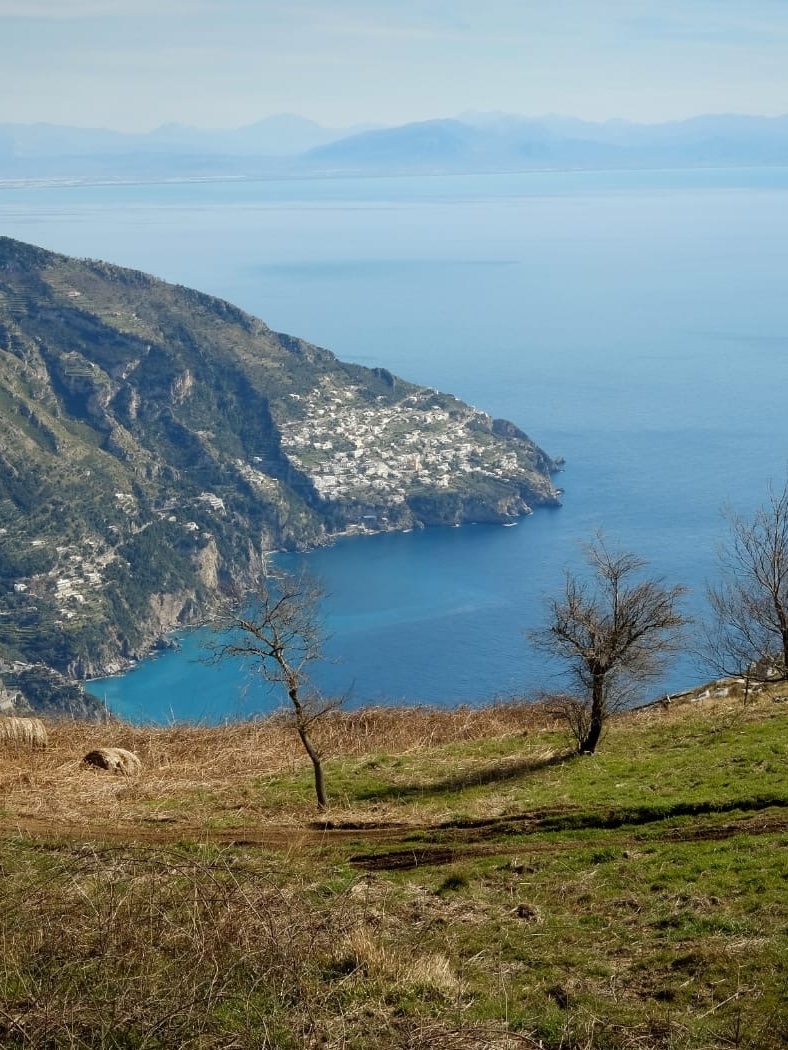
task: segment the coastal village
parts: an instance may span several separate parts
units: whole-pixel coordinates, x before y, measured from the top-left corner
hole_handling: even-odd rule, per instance
[[[151,649],[174,623],[188,622],[225,571],[247,580],[266,551],[306,549],[345,535],[477,522],[510,525],[537,506],[557,506],[560,498],[551,475],[560,466],[514,425],[473,408],[453,396],[397,378],[386,369],[341,362],[330,351],[276,332],[224,301],[109,264],[73,259],[0,237],[3,260],[1,385],[8,395],[0,436],[5,485],[0,496],[0,546],[4,559],[0,597],[0,670],[41,655],[43,663],[78,680],[120,668]]]
[[[420,486],[441,489],[465,487],[477,479],[515,480],[521,475],[532,480],[533,463],[527,457],[528,449],[517,450],[494,439],[491,416],[439,392],[421,387],[395,403],[381,395],[373,403],[363,397],[359,386],[341,386],[328,374],[308,395],[290,394],[290,399],[299,403],[289,421],[281,424],[283,449],[295,467],[309,475],[319,495],[326,500],[352,500],[397,505]]]
[[[401,401],[381,396],[373,399],[361,386],[339,382],[328,374],[310,392],[288,394],[288,410],[279,421],[282,451],[295,469],[310,479],[318,496],[325,502],[342,501],[360,504],[358,523],[347,531],[372,531],[389,526],[384,509],[398,506],[419,489],[472,490],[475,481],[533,481],[533,447],[524,440],[521,447],[495,438],[492,417],[449,396],[427,388],[410,387]],[[31,549],[44,548],[51,563],[47,570],[15,581],[12,587],[18,602],[46,597],[55,605],[56,624],[69,622],[88,614],[103,585],[105,569],[117,556],[114,543],[95,536],[84,536],[72,544],[52,546],[46,537],[25,538]],[[170,501],[156,510],[156,518],[179,525],[196,539],[209,540],[212,534],[205,527],[205,515],[225,516],[228,494],[204,491],[189,501]],[[133,493],[119,491],[114,494],[114,507],[107,512],[119,522],[108,526],[109,537],[140,532],[152,523],[142,519]],[[267,472],[264,457],[255,455],[249,463],[237,458],[233,465],[239,476],[275,501],[279,482]],[[557,499],[557,490],[548,485],[546,499]],[[379,513],[361,513],[371,507]]]

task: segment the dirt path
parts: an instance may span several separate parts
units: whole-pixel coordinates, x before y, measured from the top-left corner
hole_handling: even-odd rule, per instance
[[[181,822],[126,825],[110,825],[55,822],[44,818],[25,817],[13,820],[0,820],[0,838],[23,836],[46,841],[124,843],[167,846],[188,841],[223,846],[250,846],[277,850],[326,848],[344,843],[397,841],[414,830],[409,825],[393,826],[368,825],[363,828],[281,825],[266,825],[220,829]]]
[[[0,821],[0,836],[6,839],[21,836],[49,843],[89,843],[170,846],[189,841],[229,847],[248,847],[279,851],[297,850],[347,852],[349,862],[363,870],[404,870],[424,866],[439,866],[478,856],[506,854],[515,843],[518,853],[523,851],[523,836],[552,831],[557,837],[531,841],[528,851],[541,852],[609,844],[603,819],[599,821],[599,839],[583,838],[580,843],[570,838],[559,838],[560,829],[548,825],[558,822],[559,810],[502,819],[438,825],[315,823],[303,826],[275,825],[227,829],[210,828],[180,823],[122,826],[56,823],[40,817]],[[654,835],[654,819],[640,822],[652,827],[650,838],[665,841],[693,841],[722,839],[740,835],[782,834],[788,831],[788,817],[768,806],[770,812],[758,812],[723,823],[698,820],[686,827],[667,826]],[[615,840],[622,846],[638,844],[637,830],[617,824],[625,832]]]

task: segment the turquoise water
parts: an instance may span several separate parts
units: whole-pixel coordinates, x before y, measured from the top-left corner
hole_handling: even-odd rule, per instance
[[[644,554],[660,574],[691,587],[690,609],[702,612],[704,587],[715,571],[715,548],[725,534],[720,509],[727,501],[746,513],[761,501],[771,478],[782,485],[788,446],[783,406],[788,355],[788,171],[773,170],[551,174],[462,177],[20,189],[0,189],[0,232],[58,250],[116,261],[224,296],[284,330],[329,347],[346,359],[381,365],[516,421],[551,454],[566,456],[564,508],[537,513],[514,528],[472,527],[348,540],[304,557],[331,593],[324,608],[335,662],[318,674],[325,690],[350,691],[351,699],[446,703],[508,695],[545,685],[545,669],[524,641],[524,632],[541,621],[544,600],[581,558],[580,545],[602,527],[610,540]],[[279,701],[235,669],[209,669],[197,662],[198,640],[188,638],[181,654],[165,654],[95,688],[112,706],[133,717],[214,719],[266,709]],[[702,672],[688,655],[654,689],[679,687]]]

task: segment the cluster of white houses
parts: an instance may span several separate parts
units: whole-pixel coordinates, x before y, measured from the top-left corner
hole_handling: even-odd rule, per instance
[[[531,465],[514,449],[494,436],[491,417],[455,399],[424,388],[412,389],[397,402],[383,396],[370,401],[368,392],[357,386],[341,384],[331,375],[308,394],[292,394],[287,419],[280,421],[281,449],[295,468],[308,476],[323,499],[393,504],[402,503],[415,489],[460,487],[475,478],[498,478],[510,480],[527,475]],[[55,567],[48,572],[14,582],[13,589],[19,595],[54,595],[60,616],[69,621],[103,582],[102,570],[116,557],[113,547],[95,538],[86,541],[84,549],[57,546]],[[265,471],[266,460],[255,455],[250,462],[234,461],[239,477],[274,496],[279,483]],[[170,502],[158,513],[192,533],[203,530],[189,515],[187,507]],[[191,512],[198,518],[197,507],[219,516],[227,513],[223,497],[207,491],[195,496]],[[132,520],[138,511],[136,498],[129,492],[115,492],[115,506]],[[125,530],[117,523],[107,526],[118,538]],[[27,541],[34,547],[49,545],[49,541],[38,538]],[[147,527],[129,520],[132,532]]]
[[[385,492],[387,502],[400,503],[415,486],[448,487],[464,476],[515,477],[520,466],[516,452],[506,448],[492,436],[490,416],[457,401],[452,403],[452,411],[435,402],[434,391],[420,390],[391,405],[382,397],[372,404],[362,399],[356,387],[337,387],[330,376],[308,395],[289,395],[300,402],[299,418],[281,424],[282,448],[295,467],[309,475],[321,496],[327,499],[357,498]]]
[[[112,548],[101,545],[96,539],[87,539],[85,551],[81,551],[75,546],[57,546],[55,550],[57,557],[55,566],[51,571],[15,581],[13,585],[14,593],[21,596],[27,594],[32,599],[39,595],[46,593],[53,595],[58,605],[58,613],[63,620],[73,620],[77,609],[89,601],[90,593],[103,585],[103,568],[117,556]],[[223,499],[214,493],[204,492],[197,497],[195,502],[209,508],[217,514],[224,514],[226,510]],[[115,503],[129,516],[136,510],[137,501],[131,493],[115,492]],[[200,531],[196,522],[184,519],[180,522],[187,532]],[[40,538],[29,540],[31,548],[35,549],[47,546],[49,541]],[[120,531],[118,525],[112,525],[108,528],[117,535]],[[167,519],[173,522],[180,519],[170,513]],[[147,526],[136,526],[136,531]]]

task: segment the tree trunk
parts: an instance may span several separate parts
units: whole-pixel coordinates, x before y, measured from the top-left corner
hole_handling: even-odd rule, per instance
[[[601,737],[604,725],[606,712],[605,707],[605,678],[604,673],[596,673],[593,678],[592,693],[591,714],[588,731],[581,747],[582,752],[588,754],[594,753]]]
[[[781,630],[782,652],[782,657],[781,678],[784,680],[788,679],[788,627]]]
[[[328,806],[321,759],[311,742],[307,730],[308,721],[302,704],[298,694],[298,685],[294,675],[289,682],[288,693],[295,712],[295,725],[303,746],[312,763],[314,772],[314,780],[318,809],[323,810]]]
[[[300,724],[297,728],[299,736],[306,751],[313,765],[315,788],[318,808],[323,811],[327,806],[327,801],[322,764],[320,757],[314,748],[305,729]]]

